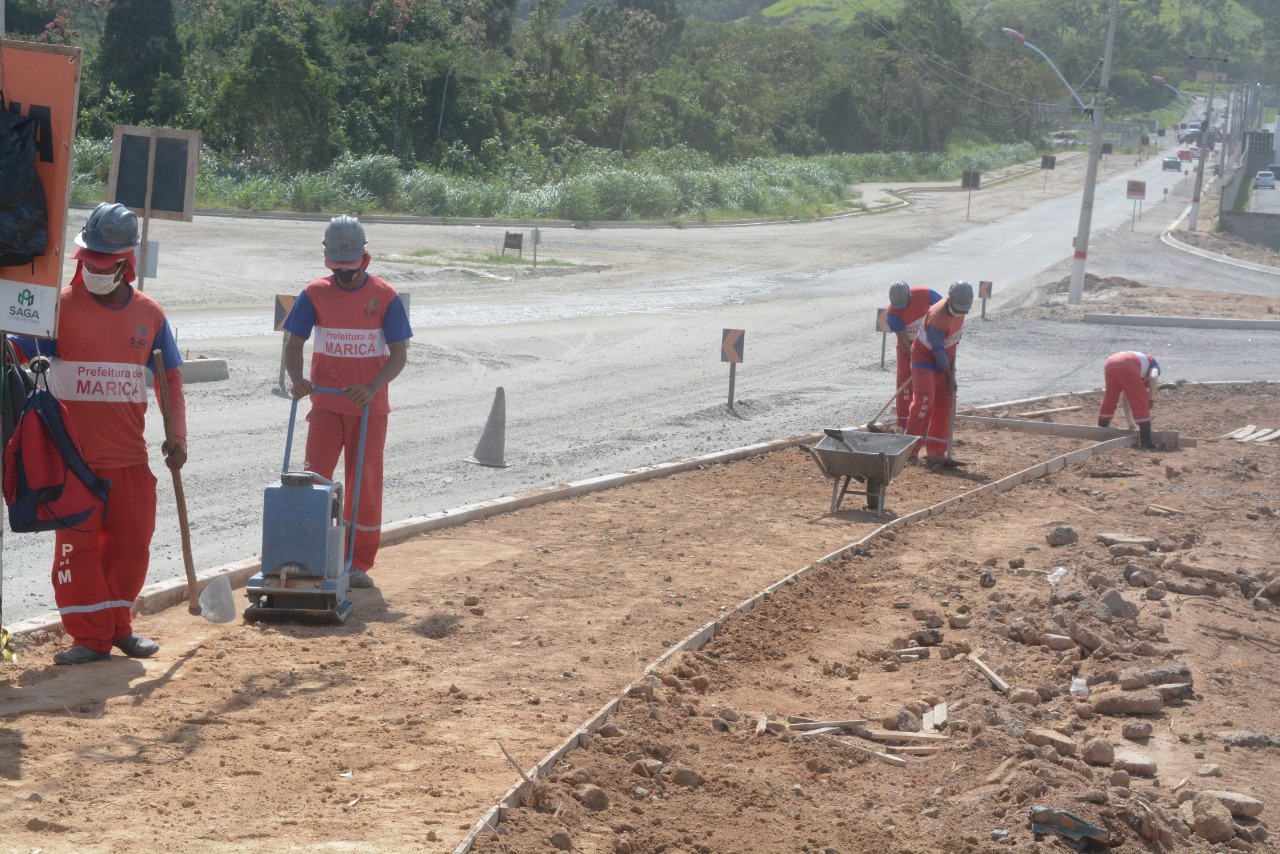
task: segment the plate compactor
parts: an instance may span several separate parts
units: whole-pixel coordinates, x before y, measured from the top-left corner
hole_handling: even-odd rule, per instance
[[[292,403],[281,482],[267,486],[264,491],[263,540],[260,572],[250,577],[245,592],[251,603],[242,614],[246,620],[294,620],[339,624],[353,612],[354,604],[348,597],[348,583],[354,546],[354,521],[357,516],[369,407],[363,408],[350,525],[343,523],[343,486],[311,471],[291,472],[289,466],[298,401]],[[315,388],[315,392],[343,394],[341,389]]]

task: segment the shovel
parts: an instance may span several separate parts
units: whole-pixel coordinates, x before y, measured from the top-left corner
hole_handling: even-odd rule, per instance
[[[180,528],[185,571],[188,584],[189,614],[202,616],[213,623],[228,623],[236,617],[236,610],[229,582],[225,575],[218,577],[199,594],[192,555],[189,525],[180,470],[171,469]],[[152,352],[160,395],[160,400],[166,440],[169,447],[173,449],[174,441],[165,371],[162,352],[158,348]]]
[[[906,380],[901,384],[886,403],[866,425],[867,431],[877,433],[886,431],[876,423],[878,420],[897,399],[902,393],[912,382],[912,377],[908,376]]]

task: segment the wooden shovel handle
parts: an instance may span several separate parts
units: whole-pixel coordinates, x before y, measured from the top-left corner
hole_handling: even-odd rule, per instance
[[[201,610],[192,554],[189,524],[180,471],[176,469],[169,469],[172,476],[181,535],[181,542],[186,576],[188,584],[189,613],[200,616]],[[167,381],[162,352],[158,348],[152,352],[159,391],[161,410],[167,445],[171,454],[175,447],[169,403]]]
[[[913,377],[909,376],[897,389],[882,408],[878,411],[874,417],[867,422],[868,425],[875,424],[878,420],[896,400],[898,397],[911,382]]]

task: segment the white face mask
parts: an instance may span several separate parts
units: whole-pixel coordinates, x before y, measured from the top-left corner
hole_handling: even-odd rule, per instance
[[[93,273],[85,268],[82,272],[82,277],[86,287],[92,294],[102,296],[110,293],[118,287],[122,271],[105,274]]]

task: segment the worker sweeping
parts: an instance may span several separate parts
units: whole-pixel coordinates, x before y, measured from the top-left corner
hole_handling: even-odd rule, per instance
[[[1124,394],[1130,405],[1134,421],[1139,430],[1140,447],[1146,449],[1155,448],[1151,434],[1151,412],[1152,400],[1158,388],[1160,365],[1153,356],[1138,352],[1128,351],[1113,354],[1106,361],[1104,367],[1105,391],[1098,415],[1098,427],[1108,427],[1113,419],[1120,395]]]
[[[906,428],[907,434],[922,437],[913,452],[912,459],[916,459],[923,444],[926,463],[942,467],[953,467],[959,464],[949,458],[953,404],[957,388],[955,361],[965,316],[972,308],[974,293],[972,285],[965,281],[958,281],[950,286],[946,298],[932,305],[925,316],[923,329],[911,346],[912,401]]]
[[[135,247],[140,243],[138,217],[123,205],[102,203],[90,215],[75,240],[77,268],[68,287],[62,290],[56,339],[15,339],[26,354],[50,357],[49,388],[64,405],[82,443],[85,459],[96,475],[111,481],[107,513],[101,527],[57,530],[52,576],[55,601],[72,646],[54,656],[56,664],[77,665],[108,660],[113,647],[133,658],[147,658],[159,652],[159,643],[133,631],[131,608],[145,581],[156,519],[157,482],[149,467],[144,428],[148,405],[144,368],[153,369],[156,392],[164,382],[169,397],[174,439],[160,448],[169,469],[180,470],[187,458],[185,403],[181,371],[182,360],[171,328],[160,305],[130,284],[135,278]],[[153,350],[163,353],[164,375],[154,371]]]
[[[291,336],[285,347],[285,363],[295,399],[312,395],[304,468],[331,480],[340,455],[345,463],[344,515],[349,519],[354,495],[363,406],[368,405],[367,435],[359,491],[358,517],[354,521],[354,546],[348,585],[357,589],[375,586],[370,575],[380,544],[384,449],[390,408],[387,385],[401,373],[407,361],[408,340],[413,336],[405,306],[393,285],[366,271],[370,261],[364,228],[356,217],[344,215],[332,218],[323,237],[324,262],[333,274],[310,282],[299,295],[282,327]],[[314,333],[310,379],[303,378],[303,344]],[[342,389],[344,394],[313,393],[316,387]]]
[[[912,287],[903,281],[896,281],[890,286],[889,293],[890,306],[886,313],[887,326],[897,337],[896,357],[897,361],[896,386],[899,390],[896,399],[897,428],[905,431],[912,399],[912,384],[907,382],[911,376],[911,346],[919,335],[930,307],[942,299],[941,295],[931,289],[922,286]]]

